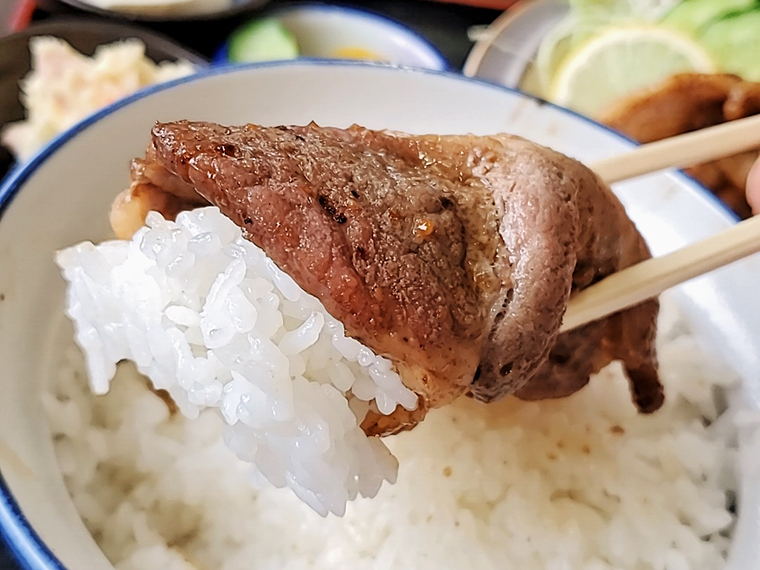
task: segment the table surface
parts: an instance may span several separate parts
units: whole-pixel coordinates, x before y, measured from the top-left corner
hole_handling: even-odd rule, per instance
[[[472,45],[467,36],[467,29],[474,25],[487,25],[499,15],[498,11],[423,0],[355,0],[339,2],[345,5],[352,5],[380,13],[402,22],[429,40],[444,55],[454,69],[461,69]],[[212,23],[174,23],[152,24],[148,26],[175,39],[209,59],[233,29],[244,20],[244,15],[236,18]],[[50,1],[40,1],[34,15],[34,21],[54,18],[74,12],[70,9]],[[18,566],[0,541],[0,570],[21,570]],[[269,6],[291,3],[298,0],[273,0]],[[6,8],[11,4],[6,0],[0,0]],[[0,18],[6,16],[0,11]]]

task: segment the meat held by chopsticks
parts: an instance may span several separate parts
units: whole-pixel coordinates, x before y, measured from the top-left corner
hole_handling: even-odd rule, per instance
[[[657,374],[654,340],[658,304],[654,300],[562,336],[558,332],[570,295],[614,272],[651,256],[644,241],[614,195],[588,168],[558,153],[513,136],[417,136],[360,128],[235,126],[183,121],[156,125],[142,169],[133,169],[133,188],[145,183],[185,200],[188,186],[230,218],[307,292],[313,294],[344,324],[347,333],[394,362],[405,384],[420,396],[420,407],[412,413],[399,407],[392,416],[370,413],[361,425],[366,433],[385,435],[416,425],[428,409],[443,406],[464,393],[486,403],[512,394],[529,399],[564,397],[583,387],[591,374],[613,360],[621,359],[630,380],[634,402],[642,413],[658,410],[664,398]],[[179,182],[166,182],[167,172]]]

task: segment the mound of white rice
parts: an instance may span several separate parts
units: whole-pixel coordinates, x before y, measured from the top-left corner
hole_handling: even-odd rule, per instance
[[[349,502],[345,516],[321,518],[286,489],[250,487],[247,467],[219,441],[226,422],[211,410],[202,411],[195,420],[172,414],[132,366],[121,367],[110,394],[94,398],[88,390],[79,351],[72,347],[54,390],[46,399],[59,461],[74,502],[93,535],[119,570],[173,569],[233,570],[266,569],[447,569],[594,570],[611,569],[652,570],[717,569],[723,566],[734,520],[731,507],[734,491],[735,429],[731,416],[721,410],[722,395],[735,380],[700,348],[674,317],[672,305],[665,303],[661,321],[659,351],[667,399],[664,408],[650,417],[635,413],[620,366],[611,365],[571,398],[533,403],[513,400],[486,406],[465,399],[431,414],[417,429],[385,440],[400,462],[397,484],[383,487],[375,498]]]
[[[182,213],[173,223],[153,212],[131,241],[112,241],[96,246],[88,241],[58,253],[57,261],[68,283],[67,314],[75,323],[77,344],[84,350],[91,389],[97,394],[107,394],[118,361],[130,359],[157,389],[167,390],[185,416],[196,419],[202,409],[216,408],[225,421],[224,440],[239,458],[254,465],[252,479],[259,486],[267,481],[276,487],[288,487],[320,514],[344,514],[347,500],[375,496],[384,480],[396,480],[397,462],[379,438],[367,438],[358,425],[373,399],[381,413],[389,414],[400,404],[411,410],[416,407],[417,396],[405,387],[389,362],[347,336],[341,323],[330,316],[317,299],[305,293],[258,248],[242,238],[240,229],[213,207]]]

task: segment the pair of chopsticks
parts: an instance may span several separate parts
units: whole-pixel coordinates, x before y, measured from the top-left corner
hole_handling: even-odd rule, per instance
[[[562,331],[570,330],[640,303],[658,295],[667,289],[760,251],[760,214],[707,238],[666,255],[647,260],[613,274],[573,296],[569,303],[563,322]],[[760,147],[760,115],[757,115],[641,146],[630,152],[589,165],[606,183],[613,183],[667,168],[680,167],[716,159],[751,149]]]

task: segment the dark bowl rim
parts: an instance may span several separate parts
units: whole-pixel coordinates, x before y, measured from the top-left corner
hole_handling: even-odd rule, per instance
[[[176,79],[166,83],[151,86],[106,107],[73,126],[52,140],[26,163],[12,171],[0,185],[0,224],[4,213],[25,182],[61,147],[101,119],[137,101],[156,93],[178,86],[218,75],[232,74],[273,67],[321,67],[376,68],[392,73],[407,73],[442,76],[454,81],[479,84],[484,87],[516,95],[555,109],[595,126],[634,146],[639,144],[614,130],[587,117],[513,88],[451,72],[393,66],[383,64],[354,61],[318,60],[299,59],[289,61],[253,63],[228,66],[209,67],[196,74]],[[67,570],[30,525],[0,472],[0,535],[26,570]],[[706,201],[730,224],[734,224],[739,220],[712,193],[695,180],[678,171],[676,175],[696,197]]]
[[[237,26],[219,48],[212,59],[212,64],[234,63],[229,61],[228,56],[229,42],[232,35],[252,21],[271,17],[276,18],[281,15],[302,10],[307,10],[319,12],[345,13],[372,20],[397,29],[401,32],[412,38],[420,45],[426,49],[436,62],[438,67],[434,68],[422,68],[437,71],[455,71],[448,60],[434,44],[424,36],[405,23],[368,8],[321,2],[298,1],[293,3],[280,6],[275,6],[267,8],[257,15],[248,19]]]
[[[195,22],[207,20],[219,20],[229,18],[261,8],[272,0],[245,0],[236,3],[225,9],[207,13],[168,16],[164,15],[134,13],[107,9],[98,7],[81,0],[57,0],[60,2],[76,9],[104,17],[127,21],[160,23],[158,22]]]
[[[137,24],[107,20],[93,16],[70,16],[66,15],[52,20],[46,20],[34,23],[21,30],[0,38],[0,50],[7,44],[22,40],[27,41],[33,37],[48,35],[64,38],[63,33],[75,28],[79,30],[92,29],[96,28],[107,32],[114,31],[113,41],[117,41],[122,38],[133,37],[140,39],[145,43],[162,50],[178,59],[184,59],[196,65],[205,66],[210,63],[208,59],[166,35]]]

